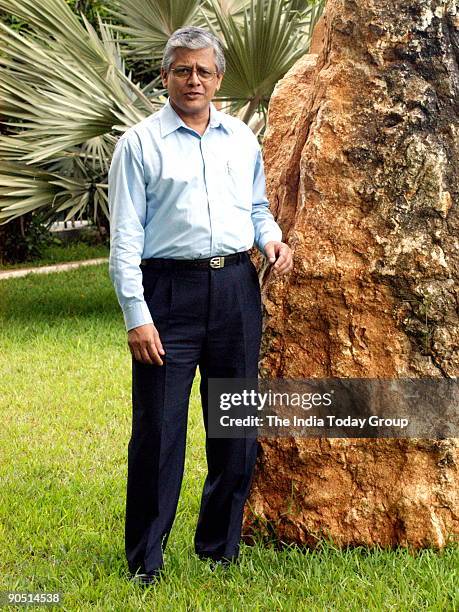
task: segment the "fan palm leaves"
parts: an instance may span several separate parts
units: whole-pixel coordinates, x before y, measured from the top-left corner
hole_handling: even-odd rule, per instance
[[[298,58],[307,51],[299,25],[298,13],[292,11],[289,3],[273,2],[269,0],[251,0],[249,7],[244,13],[242,26],[234,15],[224,14],[216,0],[210,0],[224,43],[227,68],[220,92],[220,96],[234,101],[236,109],[248,104],[243,120],[248,122],[261,103],[266,107],[275,84],[288,70]]]
[[[0,0],[0,9],[27,23],[27,29],[31,31],[35,38],[42,38],[49,41],[53,40],[59,45],[63,45],[65,52],[84,60],[92,65],[103,64],[108,60],[101,41],[89,36],[87,30],[80,22],[77,17],[71,10],[65,1],[57,0],[41,0],[37,2],[33,0]]]
[[[27,18],[33,33],[26,36],[15,32],[0,23],[0,66],[4,66],[0,78],[0,113],[10,117],[9,127],[17,132],[17,137],[39,145],[36,150],[26,155],[24,161],[37,162],[47,159],[68,148],[110,131],[118,124],[122,129],[135,123],[157,109],[126,76],[113,37],[106,26],[101,24],[101,39],[87,21],[84,28],[62,0],[43,0],[38,4],[22,0],[0,0],[0,8],[15,8],[21,18]],[[38,16],[41,10],[42,21]]]
[[[126,41],[131,49],[130,53],[134,55],[139,59],[149,59],[158,60],[161,56],[167,40],[176,29],[195,21],[200,0],[115,0],[114,4],[116,8],[109,12],[123,25],[115,26],[116,30],[128,36]]]
[[[231,14],[234,15],[239,13],[245,9],[250,3],[250,0],[216,0],[220,10],[222,14],[227,15]],[[206,6],[212,10],[213,6],[209,0],[204,0],[203,5]]]
[[[323,1],[263,0],[114,0],[112,14],[119,24],[106,24],[100,20],[97,32],[84,17],[80,21],[64,0],[0,0],[0,9],[27,24],[26,32],[16,32],[0,22],[0,116],[8,118],[0,138],[0,223],[35,209],[45,209],[54,212],[67,209],[69,217],[89,210],[106,212],[107,171],[118,134],[159,109],[165,100],[160,82],[155,80],[142,87],[135,83],[125,69],[123,55],[144,61],[149,57],[154,68],[158,68],[166,40],[175,29],[191,23],[208,27],[223,41],[227,63],[227,70],[220,92],[232,112],[242,112],[241,116],[248,124],[251,119],[257,131],[263,127],[263,114],[254,115],[257,110],[265,111],[275,83],[308,48],[310,28],[318,17]],[[120,44],[119,35],[128,37]]]
[[[9,118],[7,125],[9,136],[0,136],[0,169],[2,180],[0,219],[9,219],[34,209],[47,206],[56,211],[68,207],[73,214],[81,210],[91,201],[96,208],[106,210],[104,189],[94,185],[104,184],[115,139],[107,138],[114,130],[122,131],[159,108],[126,76],[116,41],[108,26],[100,23],[100,37],[86,20],[83,26],[62,0],[43,0],[39,4],[25,0],[0,0],[0,9],[8,11],[27,21],[29,28],[27,34],[17,33],[0,22],[0,114]],[[44,185],[45,179],[50,181],[48,191]]]
[[[17,162],[13,163],[3,161],[0,167],[0,198],[3,204],[3,208],[0,212],[0,219],[6,219],[10,220],[32,211],[42,208],[50,214],[56,213],[68,209],[67,219],[73,218],[87,207],[89,200],[92,195],[92,204],[96,211],[98,207],[108,216],[106,188],[105,183],[95,183],[87,176],[67,178],[61,174],[48,172],[35,167],[31,167]]]

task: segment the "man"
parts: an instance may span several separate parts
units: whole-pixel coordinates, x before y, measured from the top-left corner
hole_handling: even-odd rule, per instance
[[[200,369],[203,416],[207,434],[208,378],[257,378],[261,333],[261,306],[258,276],[246,252],[255,244],[281,274],[293,269],[290,247],[281,242],[281,231],[268,209],[261,152],[254,134],[243,122],[216,110],[211,101],[221,84],[226,64],[219,39],[199,27],[185,27],[173,33],[166,46],[160,75],[170,97],[164,108],[125,132],[117,144],[109,173],[109,195],[111,222],[110,272],[124,316],[132,359],[132,388],[133,410],[132,435],[129,443],[125,542],[129,571],[146,584],[154,581],[163,567],[163,554],[174,519],[183,475],[189,397],[197,365]],[[211,439],[206,436],[207,473],[194,542],[198,557],[222,564],[238,558],[243,509],[248,493],[257,450],[257,439]]]

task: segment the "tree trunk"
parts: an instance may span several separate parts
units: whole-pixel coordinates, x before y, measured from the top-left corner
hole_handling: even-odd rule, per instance
[[[269,273],[262,279],[265,310],[265,325],[261,366],[262,377],[307,378],[358,377],[362,378],[453,377],[459,376],[458,276],[459,254],[459,2],[442,0],[330,0],[316,28],[310,54],[303,57],[277,86],[270,103],[264,149],[270,205],[295,255],[295,271],[287,278],[273,278]],[[326,534],[338,545],[441,546],[459,535],[459,439],[264,439],[260,439],[261,451],[245,516],[245,533],[248,539],[257,531],[281,541],[312,545]]]

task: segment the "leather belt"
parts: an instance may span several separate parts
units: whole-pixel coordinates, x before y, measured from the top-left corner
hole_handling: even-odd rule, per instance
[[[220,269],[229,265],[237,264],[246,259],[248,259],[248,251],[247,251],[221,256],[216,256],[207,258],[187,260],[181,259],[171,259],[157,258],[143,259],[141,262],[141,266],[147,268],[160,268],[183,269]]]

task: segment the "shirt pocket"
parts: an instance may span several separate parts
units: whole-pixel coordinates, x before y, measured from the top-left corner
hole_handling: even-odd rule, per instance
[[[244,210],[251,211],[252,205],[253,177],[253,170],[244,158],[244,155],[240,155],[238,159],[234,156],[225,159],[223,168],[224,178],[223,183],[233,205]]]

